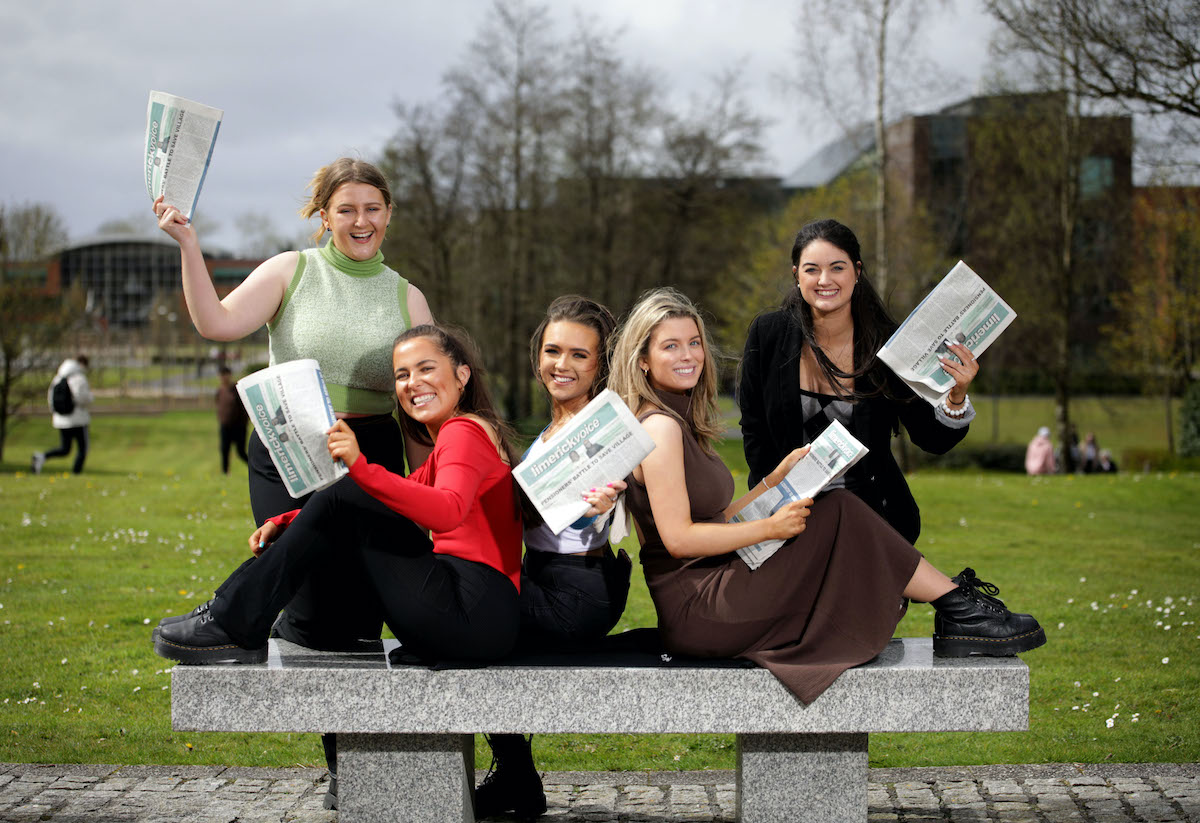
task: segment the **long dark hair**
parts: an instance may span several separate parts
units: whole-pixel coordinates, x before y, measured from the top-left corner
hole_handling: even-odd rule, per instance
[[[458,404],[458,411],[476,416],[487,422],[496,432],[511,467],[516,467],[521,460],[521,452],[515,445],[515,432],[496,410],[486,378],[486,370],[477,346],[466,330],[436,323],[415,326],[401,333],[394,341],[392,350],[407,341],[417,338],[426,338],[433,342],[440,352],[449,358],[454,368],[465,365],[470,369],[470,375]],[[512,482],[520,516],[526,527],[542,523],[542,518],[520,489],[514,477]],[[409,417],[399,405],[399,419],[403,431],[415,441],[432,446],[432,440],[426,427]]]
[[[851,315],[854,329],[853,370],[846,373],[836,367],[816,342],[811,307],[804,299],[799,288],[790,289],[781,306],[797,323],[827,383],[837,395],[849,399],[859,399],[882,394],[892,397],[890,374],[886,366],[876,358],[876,354],[898,326],[866,275],[859,241],[851,229],[833,219],[824,219],[806,223],[796,236],[791,253],[792,265],[797,267],[802,253],[813,241],[824,240],[848,255],[858,275],[851,299]],[[843,388],[843,381],[850,382],[854,388],[848,391]]]
[[[576,323],[594,331],[598,338],[597,367],[588,397],[593,398],[607,386],[610,364],[609,350],[612,336],[616,327],[616,320],[606,307],[586,297],[572,294],[558,297],[551,302],[544,317],[532,336],[530,342],[530,361],[536,379],[541,382],[539,364],[545,332],[550,323],[562,321]]]

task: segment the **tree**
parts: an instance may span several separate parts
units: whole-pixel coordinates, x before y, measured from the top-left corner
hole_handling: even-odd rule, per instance
[[[1175,452],[1172,399],[1187,387],[1200,362],[1200,199],[1191,188],[1175,187],[1146,188],[1136,202],[1133,215],[1134,243],[1139,252],[1131,262],[1131,286],[1126,299],[1118,301],[1118,320],[1108,328],[1114,361],[1124,372],[1139,376],[1146,392],[1160,394],[1163,398],[1169,451]]]
[[[927,13],[928,2],[917,0],[802,0],[796,21],[799,60],[789,79],[802,98],[815,101],[838,123],[847,139],[861,132],[860,124],[868,119],[872,124],[873,148],[871,155],[875,187],[873,203],[875,236],[874,283],[881,294],[887,295],[890,283],[889,191],[886,122],[902,99],[897,92],[903,84],[920,76],[920,83],[912,82],[908,87],[928,89],[947,73],[935,70],[910,47]],[[829,39],[839,43],[842,48],[830,48]],[[862,89],[870,89],[870,95],[863,95]]]
[[[504,406],[511,420],[527,417],[531,407],[531,377],[525,350],[543,303],[537,284],[546,282],[558,268],[547,228],[547,211],[555,163],[555,135],[562,117],[560,49],[553,35],[548,7],[527,5],[523,0],[496,0],[485,22],[471,44],[466,61],[446,74],[446,85],[456,104],[478,118],[472,141],[472,195],[482,218],[478,247],[480,276],[473,285],[488,307],[486,338],[500,342]]]
[[[64,220],[49,205],[37,203],[27,203],[9,208],[0,207],[0,261],[7,263],[17,261],[40,261],[67,242],[67,233]]]
[[[645,235],[633,217],[633,203],[646,192],[640,181],[649,168],[654,134],[665,115],[655,102],[660,96],[653,72],[643,67],[625,65],[619,54],[618,41],[622,31],[602,28],[594,19],[579,17],[568,48],[563,99],[562,178],[557,185],[556,208],[557,227],[575,284],[565,287],[610,304],[639,292],[648,274],[650,257],[638,242]]]
[[[1098,328],[1113,315],[1107,297],[1124,281],[1129,248],[1130,156],[1132,138],[1128,118],[1083,117],[1079,95],[1059,91],[1030,94],[1007,94],[982,99],[968,135],[972,157],[968,225],[974,227],[971,245],[972,260],[1001,294],[1009,295],[1023,328],[1019,338],[1005,336],[998,345],[1001,353],[1048,374],[1054,390],[1056,423],[1060,442],[1068,442],[1073,431],[1070,405],[1076,366],[1082,356],[1081,341],[1099,337]],[[1067,471],[1071,470],[1070,455],[1063,450]]]
[[[26,404],[40,405],[46,386],[38,379],[54,366],[57,350],[65,334],[82,314],[82,298],[77,292],[65,299],[47,294],[44,284],[26,276],[56,247],[65,244],[67,237],[62,218],[48,205],[28,204],[14,208],[0,207],[0,459],[15,414]]]
[[[461,105],[409,105],[400,103],[394,108],[401,126],[385,149],[381,167],[394,184],[396,202],[393,214],[393,225],[386,240],[388,259],[402,261],[403,267],[418,274],[435,315],[458,318],[461,323],[475,320],[474,289],[463,287],[469,280],[460,262],[470,241],[465,191],[470,162],[474,120]]]
[[[1008,29],[1013,45],[1047,63],[1062,64],[1078,93],[1092,99],[1121,101],[1152,113],[1176,113],[1200,119],[1200,6],[1193,0],[985,0],[986,9]]]
[[[738,67],[730,67],[712,76],[709,96],[693,100],[687,115],[669,115],[663,130],[663,138],[656,167],[662,181],[665,198],[657,284],[676,286],[695,295],[712,281],[710,253],[692,248],[694,236],[724,246],[722,235],[702,231],[701,223],[721,222],[722,205],[729,205],[730,195],[725,191],[729,179],[741,175],[761,159],[763,119],[753,111],[744,96]],[[730,227],[713,227],[719,232]],[[726,255],[717,253],[717,260]]]

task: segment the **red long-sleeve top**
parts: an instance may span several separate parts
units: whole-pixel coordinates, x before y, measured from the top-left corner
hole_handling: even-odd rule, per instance
[[[390,508],[431,531],[434,552],[486,564],[506,575],[519,590],[522,525],[516,504],[510,467],[501,460],[494,444],[480,425],[466,417],[457,417],[443,423],[431,456],[406,479],[360,457],[349,467],[349,475],[360,487]],[[300,513],[298,509],[269,519],[283,529]]]

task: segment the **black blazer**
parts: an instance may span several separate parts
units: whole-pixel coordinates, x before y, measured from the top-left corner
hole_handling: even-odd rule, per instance
[[[740,422],[751,488],[770,472],[793,449],[804,445],[799,369],[803,338],[799,326],[785,311],[779,310],[755,318],[749,330],[740,371],[737,398],[741,412]],[[856,402],[849,428],[852,434],[869,448],[868,454],[845,475],[847,488],[865,501],[911,543],[915,543],[920,531],[919,510],[904,477],[891,452],[891,439],[902,422],[912,442],[927,452],[942,455],[963,439],[968,427],[952,428],[938,421],[933,408],[888,371],[889,389],[896,399],[879,396]]]

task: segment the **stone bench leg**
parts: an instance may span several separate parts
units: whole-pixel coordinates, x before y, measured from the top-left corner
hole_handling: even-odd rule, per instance
[[[399,821],[420,821],[424,823],[474,823],[473,797],[474,783],[474,743],[472,735],[338,734],[339,820],[343,823],[395,823]]]
[[[865,732],[848,734],[738,734],[738,818],[743,823],[766,823],[770,821],[812,821],[816,823],[863,823],[867,820],[868,736]]]

